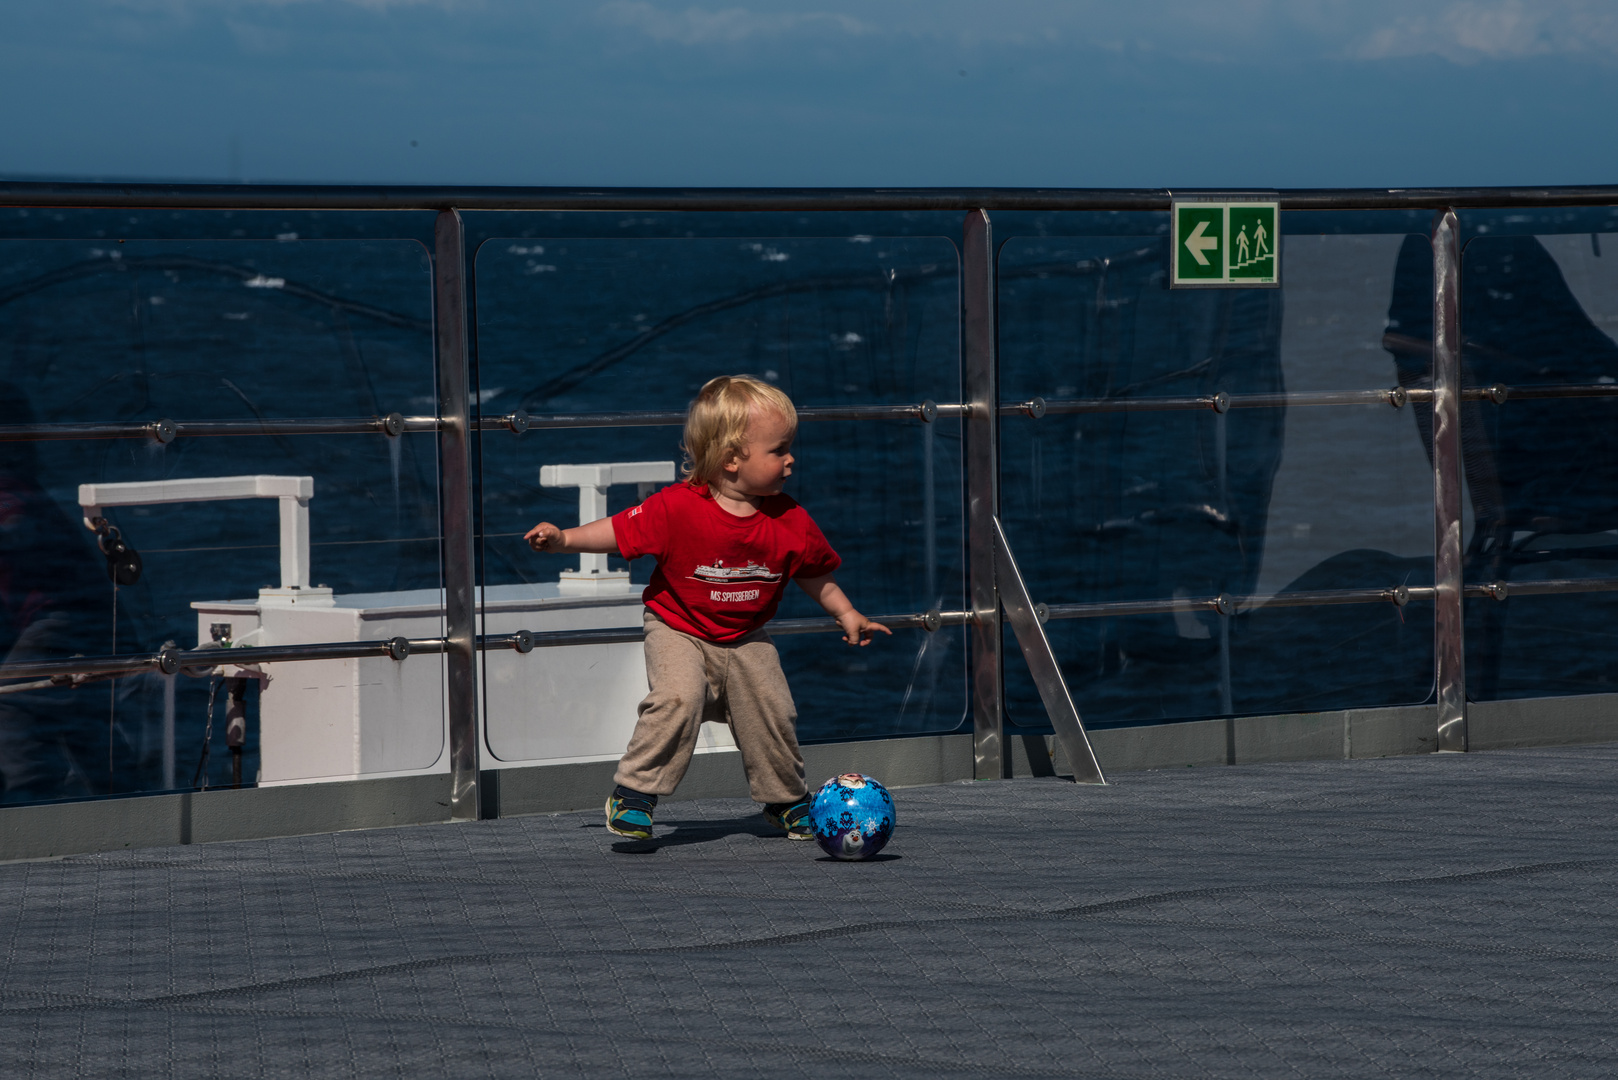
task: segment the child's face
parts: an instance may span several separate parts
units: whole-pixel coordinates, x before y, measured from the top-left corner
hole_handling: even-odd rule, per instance
[[[762,496],[780,494],[794,462],[791,447],[794,432],[785,417],[775,410],[761,410],[755,407],[749,422],[745,454],[731,459],[724,467],[727,478],[740,494]]]

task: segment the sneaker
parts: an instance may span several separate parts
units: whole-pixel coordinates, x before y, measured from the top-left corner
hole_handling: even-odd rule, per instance
[[[658,796],[643,794],[617,785],[605,803],[606,827],[610,832],[633,840],[649,840],[652,835],[652,815]]]
[[[784,829],[789,840],[813,840],[814,832],[808,800],[800,800],[793,803],[783,803],[767,804],[764,809],[764,815],[771,824],[779,828]]]

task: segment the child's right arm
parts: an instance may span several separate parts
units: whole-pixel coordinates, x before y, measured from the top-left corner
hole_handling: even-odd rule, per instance
[[[570,553],[591,553],[620,554],[611,517],[599,519],[582,526],[564,530],[548,522],[541,522],[525,534],[524,538],[535,552]]]

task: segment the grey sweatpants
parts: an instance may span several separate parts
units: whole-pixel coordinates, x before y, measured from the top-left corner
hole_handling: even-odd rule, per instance
[[[702,721],[728,722],[739,748],[753,799],[761,803],[795,802],[806,795],[804,764],[795,733],[796,709],[774,645],[763,629],[731,643],[715,643],[673,629],[649,611],[644,613],[646,666],[650,692],[638,707],[638,722],[614,779],[617,784],[646,794],[671,795],[689,767]]]

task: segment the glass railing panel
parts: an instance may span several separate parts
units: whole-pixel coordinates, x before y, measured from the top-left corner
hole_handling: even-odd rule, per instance
[[[71,367],[71,385],[29,395],[37,420],[54,422],[159,419],[169,409],[174,420],[365,416],[392,411],[432,414],[436,401],[431,367],[422,367],[423,348],[431,349],[431,266],[427,250],[413,240],[297,241],[0,240],[0,311],[11,345],[11,378],[26,390],[60,381]],[[62,318],[69,309],[84,318]]]
[[[859,237],[762,240],[495,239],[477,252],[478,391],[486,417],[522,409],[535,416],[633,410],[669,411],[680,417],[702,383],[718,374],[750,373],[782,387],[799,409],[960,401],[956,247],[944,238]],[[786,491],[805,505],[844,560],[837,579],[861,610],[872,615],[962,606],[961,423],[911,418],[802,422],[794,448],[797,463]],[[650,560],[609,560],[608,571],[631,574],[607,596],[564,594],[559,575],[580,560],[531,553],[520,536],[542,518],[570,527],[580,518],[579,489],[540,485],[544,465],[661,461],[672,479],[681,459],[681,427],[673,425],[486,431],[482,445],[486,633],[641,625],[639,594],[652,570]],[[800,738],[806,741],[955,729],[965,713],[964,632],[905,630],[858,651],[828,633],[776,637],[798,706]],[[590,645],[487,656],[485,701],[488,750],[505,763],[606,758],[621,755],[645,686],[639,645]],[[804,594],[789,588],[779,620],[823,616]],[[611,486],[606,510],[616,514],[641,498],[638,484]],[[723,733],[707,732],[705,742],[718,746]]]
[[[435,433],[184,435],[188,421],[229,421],[250,432],[261,421],[435,412],[429,269],[415,242],[210,242],[0,241],[0,336],[9,346],[3,426],[178,421],[183,434],[169,443],[145,437],[0,441],[8,512],[4,661],[13,664],[91,656],[151,654],[169,642],[186,651],[220,638],[240,647],[441,635]],[[84,683],[21,687],[39,678],[5,679],[0,687],[0,769],[7,803],[228,784],[266,783],[432,769],[444,756],[441,657],[427,654],[399,663],[386,656],[232,667],[222,685],[203,668],[168,676],[152,670]],[[140,577],[115,586],[95,535],[83,525],[82,496],[104,504],[100,514],[141,557]],[[307,578],[283,558],[283,522],[281,490],[294,506],[306,495]],[[252,498],[222,480],[265,476]],[[232,713],[245,716],[240,756],[232,753]]]
[[[1618,233],[1475,237],[1463,254],[1461,325],[1465,384],[1471,390],[1461,408],[1467,508],[1465,580],[1469,586],[1504,584],[1501,601],[1482,595],[1467,600],[1467,690],[1476,700],[1613,691],[1611,658],[1618,594],[1593,590],[1618,578],[1618,296]],[[1544,587],[1572,590],[1555,596],[1529,594]]]
[[[1432,282],[1425,238],[1399,235],[1286,235],[1283,242],[1283,289],[1167,290],[1165,241],[1159,237],[1016,238],[1001,248],[1000,343],[1003,401],[1092,402],[1084,411],[1005,415],[1002,425],[1002,507],[1010,538],[1035,599],[1051,605],[1231,597],[1232,614],[1194,608],[1157,614],[1054,620],[1048,628],[1086,721],[1101,724],[1424,701],[1431,689],[1431,611],[1419,591],[1432,583],[1431,469],[1424,439],[1426,360],[1390,334],[1390,306],[1408,279]],[[1399,589],[1417,589],[1414,601],[1295,607],[1301,592]],[[1008,664],[1008,694],[1016,716],[1043,716],[1025,674]],[[1320,405],[1317,394],[1350,395]]]

